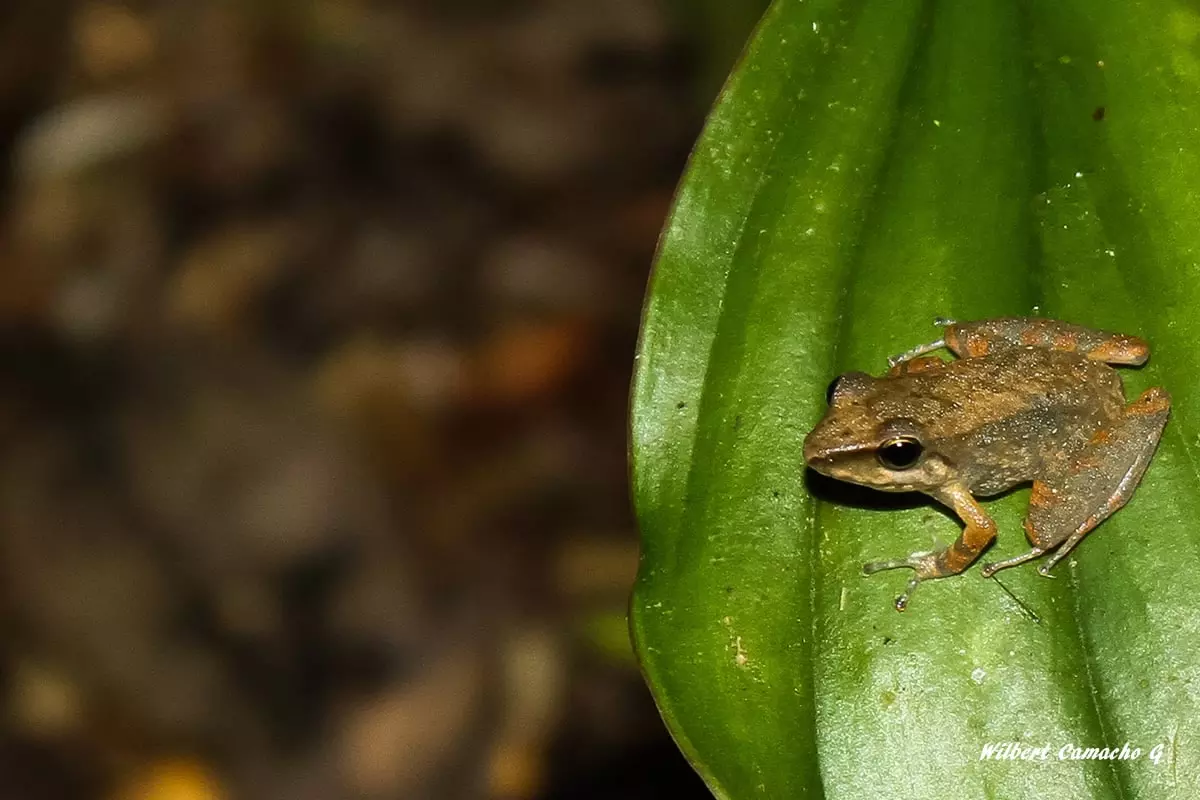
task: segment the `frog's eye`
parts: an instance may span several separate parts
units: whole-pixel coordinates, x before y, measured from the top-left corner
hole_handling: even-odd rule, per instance
[[[835,393],[839,384],[842,380],[842,376],[838,376],[831,381],[827,388],[826,394],[827,404],[832,405]]]
[[[884,443],[877,451],[877,458],[884,467],[894,470],[905,470],[914,466],[919,460],[923,451],[923,447],[917,439],[905,436],[892,439]]]

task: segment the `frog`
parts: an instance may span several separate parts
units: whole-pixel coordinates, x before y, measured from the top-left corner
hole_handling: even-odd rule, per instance
[[[892,569],[910,569],[914,573],[893,605],[904,612],[920,582],[963,574],[995,540],[998,526],[978,501],[1031,483],[1024,528],[1030,551],[981,566],[983,578],[1050,554],[1036,569],[1044,577],[1090,532],[1129,501],[1156,450],[1170,413],[1171,397],[1163,387],[1154,386],[1127,403],[1118,366],[1142,366],[1150,356],[1146,339],[1042,317],[1004,317],[962,322],[940,318],[934,321],[942,336],[888,359],[888,371],[878,378],[861,371],[842,374],[829,383],[826,412],[804,439],[803,456],[807,467],[831,478],[888,492],[920,492],[949,508],[964,525],[958,538],[947,547],[863,564],[865,576]],[[954,357],[932,355],[944,349]]]

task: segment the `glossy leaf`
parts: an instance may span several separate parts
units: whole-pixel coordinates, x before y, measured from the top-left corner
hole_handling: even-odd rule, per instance
[[[666,231],[647,298],[632,405],[632,475],[644,553],[630,612],[636,647],[657,702],[678,743],[719,798],[1200,798],[1200,279],[1200,17],[1194,4],[1106,0],[980,0],[964,3],[905,0],[776,0],[724,92],[696,149]],[[959,532],[953,519],[916,495],[883,495],[806,477],[801,451],[802,438],[821,415],[828,381],[849,368],[881,373],[887,356],[935,337],[934,316],[970,319],[1031,313],[1146,336],[1153,347],[1149,366],[1124,373],[1128,394],[1161,384],[1173,394],[1174,410],[1159,451],[1133,501],[1088,537],[1049,581],[1027,566],[1000,575],[1011,594],[977,572],[924,584],[904,615],[890,605],[907,577],[897,572],[862,577],[860,564],[948,542]],[[1029,494],[1024,488],[986,505],[1001,527],[992,558],[1026,550],[1021,524]],[[1050,750],[1044,762],[981,760],[983,745],[1013,741]],[[1127,744],[1142,754],[1133,760],[1059,759],[1060,748]]]

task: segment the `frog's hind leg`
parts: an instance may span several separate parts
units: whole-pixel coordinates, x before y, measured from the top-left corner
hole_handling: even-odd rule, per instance
[[[1064,541],[1070,534],[1070,529],[1061,527],[1044,527],[1040,524],[1035,525],[1032,520],[1034,508],[1041,508],[1054,502],[1057,492],[1041,481],[1034,481],[1030,502],[1030,512],[1024,523],[1027,537],[1034,546],[1031,550],[1010,558],[984,564],[980,571],[983,577],[991,577],[995,572],[1016,566],[1038,558]]]
[[[979,357],[992,353],[1019,347],[1039,347],[1054,350],[1077,353],[1091,360],[1112,364],[1137,366],[1145,363],[1149,355],[1148,344],[1142,338],[1094,329],[1054,320],[1035,318],[1000,318],[972,322],[952,323],[945,326],[943,338],[946,348],[961,358]]]
[[[1049,570],[1073,549],[1083,537],[1130,499],[1155,451],[1170,411],[1170,397],[1163,389],[1155,387],[1148,390],[1126,408],[1123,417],[1111,427],[1099,429],[1065,473],[1034,483],[1028,514],[1024,524],[1033,549],[1027,553],[1002,561],[986,564],[981,571],[987,578],[998,571],[1036,558],[1053,549],[1058,549],[1038,570],[1039,574],[1049,577]]]

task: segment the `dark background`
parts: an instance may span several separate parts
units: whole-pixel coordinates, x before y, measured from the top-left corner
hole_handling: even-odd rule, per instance
[[[214,799],[707,797],[664,731],[629,650],[624,614],[638,552],[626,481],[626,405],[641,304],[657,236],[702,117],[762,3],[649,0],[408,0],[148,0],[144,2],[10,0],[0,17],[0,418],[0,798]]]

